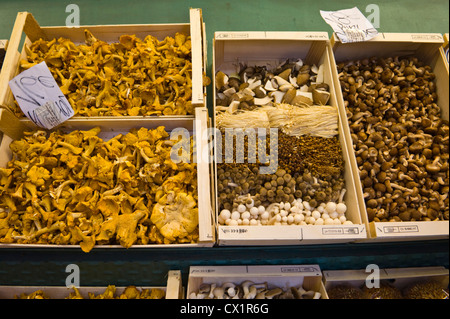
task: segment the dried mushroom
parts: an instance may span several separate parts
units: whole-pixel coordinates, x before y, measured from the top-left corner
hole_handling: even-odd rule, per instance
[[[171,160],[171,149],[176,141],[168,139],[164,126],[153,129],[133,129],[125,135],[120,134],[106,142],[97,136],[101,132],[97,127],[87,131],[74,131],[68,134],[57,131],[49,133],[41,131],[25,133],[25,137],[9,144],[14,156],[7,167],[0,169],[0,243],[78,245],[87,253],[96,245],[119,244],[127,248],[137,244],[197,242],[198,236],[198,218],[196,209],[197,199],[196,165],[187,160],[176,164]],[[182,231],[175,232],[172,220],[157,217],[160,211],[169,211],[176,208],[170,217],[177,221],[177,211],[183,212],[182,224],[186,225]],[[167,205],[164,209],[159,209],[160,205]]]
[[[76,45],[69,39],[61,38],[48,41],[41,39],[36,41],[29,46],[25,46],[27,58],[19,62],[21,70],[27,69],[41,62],[45,61],[58,84],[73,108],[77,116],[108,116],[169,115],[182,115],[193,114],[194,110],[191,103],[192,87],[191,37],[181,33],[176,33],[174,37],[167,36],[163,41],[159,41],[156,37],[149,35],[142,40],[133,35],[123,35],[119,38],[119,42],[110,44],[97,39],[89,30],[85,30],[85,40],[86,44]],[[23,115],[18,107],[16,113],[22,117]]]
[[[339,77],[345,102],[356,158],[360,173],[368,215],[370,221],[432,221],[449,219],[449,168],[448,164],[449,152],[448,140],[449,136],[448,120],[441,118],[441,111],[439,107],[434,74],[432,68],[414,57],[390,57],[388,58],[371,58],[338,64]]]

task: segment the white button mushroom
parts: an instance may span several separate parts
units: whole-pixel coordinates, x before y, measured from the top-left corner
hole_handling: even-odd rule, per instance
[[[257,216],[259,213],[259,209],[256,207],[251,207],[250,210],[250,214],[253,216]]]
[[[221,211],[220,216],[222,219],[226,221],[226,220],[231,218],[231,212],[229,210],[225,209]]]
[[[338,218],[339,214],[335,211],[329,213],[330,218],[334,219]]]
[[[332,213],[332,212],[336,211],[336,203],[332,202],[328,202],[326,206],[326,208],[325,208],[328,213]]]
[[[239,225],[237,220],[231,219],[229,220],[229,224],[227,225],[232,226],[237,226]]]
[[[311,206],[310,206],[309,202],[305,201],[301,204],[303,204],[303,208],[306,210],[310,211],[311,210]]]
[[[305,218],[303,214],[297,214],[295,215],[294,216],[294,221],[297,225],[298,224],[303,221],[304,221]]]
[[[240,204],[239,206],[238,204],[237,211],[240,213],[242,213],[246,211],[246,206],[242,204]]]
[[[247,211],[246,211],[242,213],[241,216],[242,219],[250,219],[251,215],[251,213]]]
[[[232,220],[236,220],[236,222],[239,218],[240,220],[241,215],[239,211],[233,211],[231,215],[231,218]]]
[[[288,224],[290,224],[290,225],[294,223],[294,217],[292,214],[288,216],[287,219]]]
[[[311,216],[317,220],[318,219],[321,217],[321,213],[317,210],[315,210],[313,211]]]
[[[318,218],[318,220],[317,218],[314,224],[315,225],[324,225],[324,220],[322,218]]]
[[[261,205],[258,207],[259,214],[263,214],[265,211],[265,207]]]
[[[344,214],[347,210],[347,206],[343,203],[339,203],[338,205],[337,203],[336,211],[340,214]]]

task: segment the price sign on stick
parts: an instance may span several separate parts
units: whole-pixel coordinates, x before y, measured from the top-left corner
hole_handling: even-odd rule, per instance
[[[53,77],[45,62],[42,62],[21,73],[10,81],[9,85],[21,109],[25,115],[37,125],[47,129],[51,129],[67,120],[74,115],[74,111]]]
[[[355,8],[336,11],[320,11],[320,13],[323,18],[333,29],[340,41],[344,43],[353,42],[360,42],[369,40],[378,35],[378,32],[370,22],[356,6]]]

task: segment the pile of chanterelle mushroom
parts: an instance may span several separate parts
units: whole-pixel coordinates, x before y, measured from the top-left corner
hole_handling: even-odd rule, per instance
[[[61,38],[48,41],[41,39],[34,42],[29,46],[25,45],[27,55],[26,59],[20,61],[21,70],[27,69],[41,62],[45,61],[58,84],[70,103],[75,112],[76,116],[127,116],[150,115],[185,115],[194,113],[194,109],[191,103],[192,87],[191,36],[178,32],[173,37],[167,36],[162,42],[150,34],[142,40],[134,35],[121,35],[117,43],[110,43],[97,39],[89,30],[85,30],[85,44],[77,45],[68,39]],[[17,114],[23,116],[21,110],[17,107]],[[205,76],[206,83],[210,80]]]

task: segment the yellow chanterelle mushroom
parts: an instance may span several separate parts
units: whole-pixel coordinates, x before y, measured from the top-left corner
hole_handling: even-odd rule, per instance
[[[177,141],[171,139],[163,126],[153,129],[133,129],[127,134],[120,134],[106,142],[98,136],[100,129],[96,128],[86,131],[77,130],[67,134],[57,131],[46,133],[42,131],[25,133],[24,139],[11,142],[12,159],[5,168],[0,168],[0,243],[79,245],[83,251],[88,252],[96,245],[112,245],[119,244],[128,249],[131,245],[196,242],[198,238],[197,179],[196,165],[188,160],[175,164],[171,159],[171,148]]]
[[[21,70],[25,70],[41,62],[45,61],[56,81],[72,106],[77,116],[123,116],[154,115],[184,115],[193,114],[194,110],[191,103],[192,89],[192,82],[191,41],[190,36],[177,32],[174,37],[167,37],[161,41],[149,34],[143,40],[133,35],[124,35],[120,37],[118,42],[111,44],[96,38],[89,30],[85,30],[85,44],[75,45],[71,40],[64,38],[55,39],[48,41],[41,39],[36,41],[29,46],[25,45],[27,57],[19,62]],[[24,116],[18,107],[15,112],[20,116]],[[206,76],[205,85],[210,82]]]

